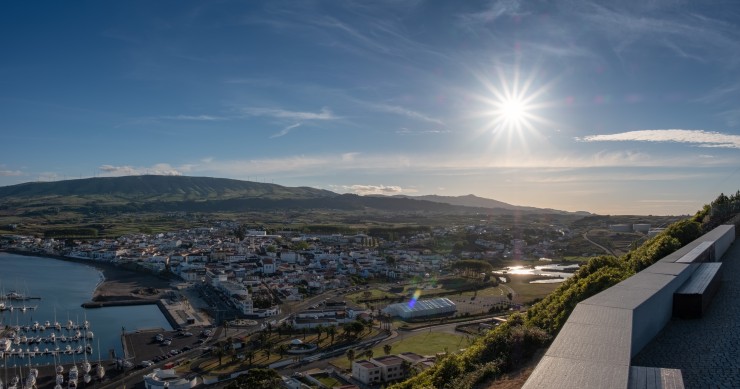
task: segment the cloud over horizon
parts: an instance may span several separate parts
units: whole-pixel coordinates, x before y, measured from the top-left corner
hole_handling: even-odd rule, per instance
[[[732,135],[715,132],[700,130],[670,129],[660,129],[656,130],[645,130],[631,131],[620,133],[604,135],[591,135],[575,139],[584,142],[604,142],[627,141],[656,142],[662,142],[685,143],[697,145],[700,147],[721,148],[740,148],[740,135]]]
[[[164,163],[160,163],[147,167],[136,167],[128,165],[120,166],[116,166],[107,164],[99,166],[98,168],[101,172],[101,176],[108,176],[113,177],[135,175],[162,175],[179,176],[184,174],[177,169],[173,168],[171,165]]]

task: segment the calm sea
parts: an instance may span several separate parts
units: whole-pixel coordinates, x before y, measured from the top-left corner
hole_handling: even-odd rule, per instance
[[[41,300],[13,301],[14,312],[5,311],[0,314],[0,322],[1,326],[31,325],[36,321],[42,324],[47,320],[52,323],[56,320],[64,326],[68,320],[81,323],[86,319],[90,322],[90,329],[95,336],[90,345],[95,349],[89,359],[98,360],[98,344],[102,359],[109,359],[112,351],[118,356],[122,356],[121,333],[123,327],[127,332],[139,329],[157,328],[172,329],[157,305],[152,305],[82,309],[81,304],[90,300],[97,284],[103,280],[102,273],[93,267],[82,264],[40,257],[24,256],[0,252],[0,292],[8,293],[14,291],[33,297],[41,297]],[[36,356],[30,362],[35,365],[52,364],[53,358]],[[62,362],[72,362],[73,358],[79,362],[83,355],[63,355]],[[36,337],[48,337],[52,332],[48,330],[44,333],[29,331],[28,335]],[[15,361],[13,357],[7,360],[8,366],[18,362],[27,365],[29,359],[27,355],[22,361]],[[52,350],[55,346],[49,343],[34,344],[42,351],[46,348]],[[56,342],[62,350],[68,344],[74,347],[85,342],[69,343]],[[24,305],[37,307],[23,312],[17,308]],[[14,345],[13,348],[22,347],[25,351],[27,345]],[[57,338],[68,331],[57,332]]]

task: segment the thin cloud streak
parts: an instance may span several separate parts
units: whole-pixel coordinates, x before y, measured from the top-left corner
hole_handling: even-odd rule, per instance
[[[414,189],[402,188],[401,186],[385,185],[366,185],[356,184],[354,185],[331,186],[333,190],[341,192],[349,192],[360,195],[393,195],[405,193],[413,193],[418,192]]]
[[[576,138],[576,140],[585,142],[626,141],[659,142],[666,142],[696,144],[701,147],[730,148],[740,148],[740,135],[731,135],[701,130],[667,129],[661,129],[659,130],[648,130],[630,131],[621,133],[605,135],[592,135],[581,138]]]
[[[427,122],[441,125],[445,125],[443,121],[437,118],[431,117],[425,114],[405,108],[400,106],[384,104],[373,104],[372,108],[382,112],[386,112],[400,115],[408,117],[414,119]]]
[[[195,121],[216,121],[229,120],[229,118],[225,117],[206,115],[179,115],[175,116],[161,116],[162,119],[174,120]]]
[[[162,175],[179,176],[183,174],[183,172],[165,163],[161,163],[148,167],[136,167],[128,165],[117,166],[106,164],[99,166],[98,168],[101,172],[101,176],[115,177],[137,175]]]
[[[283,119],[300,120],[336,120],[340,118],[336,116],[326,107],[322,108],[320,112],[317,113],[311,112],[291,111],[282,109],[272,108],[250,107],[242,109],[244,113],[250,116],[265,116]]]
[[[371,154],[351,153],[293,156],[282,158],[269,158],[246,160],[220,160],[212,159],[200,161],[187,166],[192,172],[215,174],[225,176],[247,176],[255,173],[305,177],[319,174],[330,174],[344,172],[387,174],[399,173],[405,175],[415,174],[441,176],[449,175],[454,176],[484,174],[509,168],[513,171],[531,169],[588,169],[601,168],[637,168],[646,167],[665,168],[688,167],[711,167],[736,166],[740,162],[735,158],[707,158],[701,155],[686,155],[667,157],[656,157],[644,153],[626,152],[600,152],[584,156],[534,156],[509,159],[502,157],[476,158],[462,158],[458,155],[435,155]],[[656,174],[652,179],[670,179],[670,175]],[[678,180],[684,176],[673,176]]]
[[[24,174],[20,171],[16,170],[0,170],[0,176],[9,177],[17,176],[21,176]]]
[[[302,123],[297,123],[288,126],[284,128],[284,129],[277,133],[270,136],[270,138],[282,137],[283,136],[289,133],[291,130],[301,126]]]
[[[402,135],[415,135],[438,134],[444,134],[452,132],[449,130],[435,130],[437,129],[429,130],[411,130],[407,128],[404,127],[396,131],[397,134]]]

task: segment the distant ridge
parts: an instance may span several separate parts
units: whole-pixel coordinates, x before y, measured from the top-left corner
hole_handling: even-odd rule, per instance
[[[585,211],[570,212],[546,208],[540,208],[525,206],[519,206],[510,204],[496,200],[476,196],[472,194],[459,196],[422,195],[418,196],[395,195],[390,197],[401,198],[406,198],[460,206],[493,209],[502,209],[516,211],[548,213],[577,214],[588,215],[592,214]]]
[[[170,200],[205,199],[223,199],[253,197],[288,198],[317,198],[338,196],[334,192],[306,187],[285,187],[280,185],[221,178],[180,176],[140,175],[134,176],[90,178],[48,182],[36,182],[0,187],[0,198],[9,197],[68,196],[87,196],[110,195],[120,196],[132,199],[147,199],[165,197]]]
[[[25,215],[42,215],[45,209],[51,209],[55,212],[66,211],[89,213],[108,212],[209,212],[284,209],[298,210],[319,209],[356,211],[361,210],[395,212],[422,212],[456,214],[484,213],[489,214],[510,214],[514,212],[561,214],[575,214],[570,212],[517,206],[472,195],[456,197],[440,196],[360,196],[352,194],[340,194],[325,190],[306,187],[288,187],[275,184],[253,182],[222,178],[179,176],[140,175],[135,176],[88,178],[49,182],[34,182],[0,187],[0,206],[6,208],[11,207]]]

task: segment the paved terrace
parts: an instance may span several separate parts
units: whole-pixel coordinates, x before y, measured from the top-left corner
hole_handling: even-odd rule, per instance
[[[740,302],[735,297],[740,294],[737,284],[727,283],[720,286],[720,294],[712,303],[709,315],[722,317],[704,325],[718,336],[711,339],[700,332],[699,322],[706,322],[709,317],[688,323],[681,323],[672,320],[674,293],[690,279],[700,263],[715,261],[723,257],[728,268],[723,271],[727,278],[740,277],[736,272],[739,244],[735,243],[735,228],[731,224],[717,228],[662,259],[646,269],[610,288],[578,304],[558,335],[525,384],[523,388],[684,388],[680,369],[687,368],[688,386],[716,387],[719,377],[712,379],[711,374],[725,372],[727,387],[738,387],[737,340],[740,336],[740,322],[734,324],[732,318],[740,316]],[[666,338],[665,343],[657,343],[647,348],[645,360],[642,356],[631,361],[670,323],[669,329],[655,341]],[[678,358],[689,365],[675,364],[657,358],[657,354]],[[673,348],[673,342],[684,342],[685,348],[682,353]],[[711,358],[700,362],[702,351],[711,354]],[[720,343],[723,349],[711,349],[709,344]],[[655,359],[647,356],[652,349],[658,350]],[[677,322],[680,326],[672,330]]]
[[[700,320],[672,320],[658,336],[643,349],[632,361],[633,365],[663,367],[681,369],[685,388],[740,388],[740,240],[737,240],[722,258],[722,280],[719,290],[712,300],[708,310]]]

